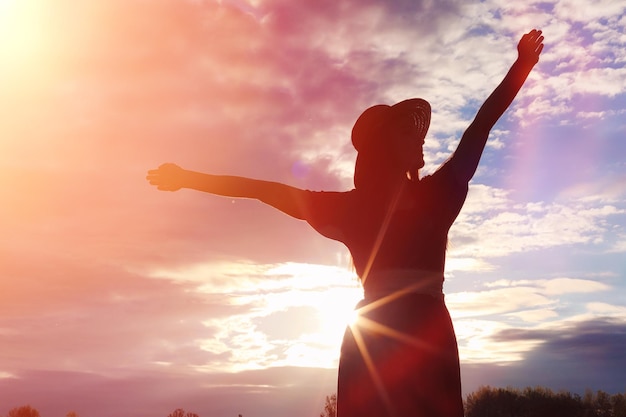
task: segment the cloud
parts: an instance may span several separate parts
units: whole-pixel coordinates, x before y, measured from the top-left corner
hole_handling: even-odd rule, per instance
[[[560,295],[570,293],[584,293],[602,291],[606,291],[611,288],[607,285],[600,282],[582,279],[562,278],[556,278],[547,280],[538,279],[534,280],[510,281],[496,281],[483,284],[488,288],[495,287],[507,287],[530,286],[535,288],[542,293],[548,295]]]
[[[15,374],[27,364],[34,369],[91,370],[115,375],[123,368],[146,369],[154,368],[156,362],[172,362],[183,368],[197,363],[216,360],[211,353],[197,349],[197,339],[213,337],[214,329],[203,326],[202,321],[207,317],[224,317],[241,311],[244,307],[229,305],[221,297],[206,295],[200,296],[189,292],[188,287],[144,278],[112,268],[84,268],[78,270],[70,265],[47,265],[26,270],[13,269],[11,290],[1,292],[3,315],[0,335],[6,356],[2,364],[2,369]],[[57,267],[62,278],[49,273]],[[45,345],[45,352],[38,351]]]
[[[592,302],[586,304],[587,310],[593,313],[598,316],[605,317],[623,317],[626,313],[626,306],[617,306],[604,302]]]
[[[577,294],[605,293],[612,288],[603,282],[588,279],[552,278],[553,279],[504,280],[488,281],[481,284],[487,290],[447,292],[446,301],[454,321],[461,358],[465,363],[490,363],[513,364],[524,360],[527,354],[544,341],[539,338],[530,338],[512,341],[500,336],[517,332],[527,332],[535,334],[551,331],[565,321],[572,320],[570,311],[581,309],[571,297]],[[578,323],[600,315],[618,317],[623,307],[605,301],[586,304],[586,312],[577,316]]]
[[[472,185],[465,206],[450,233],[452,245],[451,257],[475,257],[481,259],[506,256],[511,254],[567,245],[584,244],[602,244],[608,238],[611,227],[607,220],[610,216],[623,215],[624,209],[597,199],[557,201],[550,203],[543,202],[519,204],[509,199],[507,191],[491,188],[484,185]]]
[[[509,327],[494,332],[484,340],[480,340],[478,346],[483,348],[484,356],[504,357],[511,348],[518,354],[515,361],[504,366],[500,363],[489,363],[485,361],[462,361],[463,391],[467,393],[474,391],[481,385],[522,388],[536,386],[548,387],[556,391],[565,390],[582,395],[586,389],[601,390],[611,393],[621,393],[623,389],[623,379],[621,374],[614,369],[624,369],[624,358],[622,352],[626,328],[622,316],[610,318],[601,317],[562,324],[553,324],[537,329],[528,329]],[[494,329],[487,322],[487,327]]]
[[[612,253],[622,253],[626,252],[626,235],[622,234],[617,234],[617,239],[613,246],[610,248],[609,252]]]
[[[540,385],[551,386],[570,386],[574,390],[580,392],[586,388],[593,387],[611,392],[620,392],[623,388],[623,380],[613,373],[613,369],[624,369],[626,363],[622,352],[626,337],[626,327],[623,320],[611,318],[597,318],[558,328],[552,328],[548,330],[504,330],[495,336],[493,340],[514,343],[532,340],[540,340],[541,344],[526,354],[525,358],[513,369],[526,375],[534,375]]]
[[[549,306],[555,302],[545,295],[531,287],[518,286],[517,287],[476,292],[461,292],[450,294],[446,296],[447,302],[454,311],[453,317],[463,317],[482,316],[494,314],[501,314],[525,309],[536,308],[539,306]]]
[[[567,278],[563,277],[547,279],[505,280],[488,281],[481,283],[487,290],[453,292],[446,295],[446,302],[450,307],[453,317],[461,319],[469,317],[491,317],[495,315],[519,318],[530,323],[544,323],[546,318],[556,319],[559,315],[556,310],[566,310],[568,302],[566,296],[578,294],[607,293],[613,287],[601,281],[587,279]]]
[[[362,296],[362,291],[353,272],[343,267],[291,263],[270,265],[227,263],[206,263],[172,270],[158,270],[150,273],[151,276],[193,286],[199,295],[208,294],[222,300],[226,307],[237,308],[228,316],[207,317],[201,322],[212,331],[211,337],[194,340],[207,352],[217,355],[214,361],[208,356],[206,362],[197,366],[197,370],[230,370],[253,369],[277,365],[333,367],[337,365],[340,341],[355,304]]]
[[[605,294],[601,301],[585,303],[582,313],[571,314],[581,309],[576,300],[575,294],[606,293],[612,287],[602,282],[586,279],[554,278],[512,281],[502,280],[482,283],[488,290],[451,292],[446,295],[446,301],[454,321],[462,361],[469,364],[482,363],[489,369],[489,363],[497,363],[517,368],[536,350],[540,351],[547,337],[555,332],[569,332],[574,336],[576,331],[584,323],[596,320],[620,323],[624,308],[618,301],[612,305]]]
[[[624,14],[625,9],[623,5],[607,0],[595,0],[591,2],[579,0],[562,0],[554,2],[554,10],[558,18],[576,22],[593,22],[600,19],[611,19]]]

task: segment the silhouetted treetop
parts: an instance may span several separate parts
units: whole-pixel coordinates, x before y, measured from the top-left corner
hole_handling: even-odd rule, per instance
[[[179,409],[174,410],[173,412],[168,415],[168,417],[200,417],[195,413],[189,412],[185,412],[184,409],[179,408]]]
[[[27,405],[19,407],[18,407],[11,409],[7,415],[7,417],[40,417],[40,415],[38,411],[30,406],[31,405]]]

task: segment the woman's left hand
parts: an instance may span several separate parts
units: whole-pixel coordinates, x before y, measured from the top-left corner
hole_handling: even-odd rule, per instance
[[[151,185],[155,185],[159,190],[166,191],[176,191],[184,186],[184,170],[176,164],[170,163],[166,163],[159,166],[158,169],[148,171],[147,179]]]

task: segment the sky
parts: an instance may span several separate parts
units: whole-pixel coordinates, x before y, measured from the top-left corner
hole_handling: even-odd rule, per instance
[[[416,97],[428,99],[434,111],[426,140],[424,176],[430,174],[453,152],[464,129],[515,60],[518,39],[533,27],[544,30],[545,50],[518,97],[493,130],[463,210],[450,232],[444,291],[459,342],[464,395],[483,385],[519,387],[540,386],[584,394],[585,389],[626,392],[626,139],[626,2],[611,0],[388,0],[92,0],[0,0],[0,415],[28,403],[45,417],[62,416],[73,410],[81,417],[166,416],[178,407],[205,417],[255,417],[318,416],[326,396],[335,392],[338,357],[343,330],[362,293],[345,246],[317,235],[310,226],[253,200],[235,200],[191,191],[159,192],[145,181],[146,171],[168,161],[196,171],[262,178],[312,190],[351,190],[355,154],[349,135],[357,116],[368,106]]]

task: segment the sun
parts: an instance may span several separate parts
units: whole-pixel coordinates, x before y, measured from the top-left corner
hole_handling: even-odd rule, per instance
[[[292,276],[289,280],[291,290],[272,295],[268,304],[271,308],[287,310],[291,307],[310,307],[314,313],[317,325],[313,331],[303,334],[296,340],[290,341],[291,347],[288,351],[288,364],[295,366],[309,366],[325,368],[337,367],[339,357],[340,347],[346,328],[356,320],[357,316],[355,308],[357,303],[363,298],[363,292],[359,282],[353,271],[340,267],[306,264],[288,263],[268,272],[272,274]],[[288,326],[299,327],[300,323],[293,321],[284,323]]]
[[[294,298],[298,303],[315,307],[318,326],[316,331],[303,336],[297,340],[293,340],[294,346],[298,346],[304,354],[296,358],[291,364],[297,366],[306,366],[322,368],[334,368],[338,365],[342,340],[347,327],[353,325],[358,318],[355,306],[363,295],[358,289],[336,285],[315,293],[309,293],[298,298]],[[297,322],[289,325],[298,326]]]
[[[0,0],[0,57],[5,65],[12,64],[11,69],[24,71],[25,67],[42,70],[42,59],[46,54],[49,44],[47,38],[50,34],[45,33],[46,21],[47,14],[41,5],[37,2],[10,0]]]
[[[358,319],[358,312],[355,307],[358,302],[362,297],[362,293],[359,289],[341,286],[335,286],[328,289],[322,293],[323,298],[321,304],[318,308],[322,330],[321,334],[330,340],[334,340],[338,333],[342,335],[346,327],[354,324]]]

